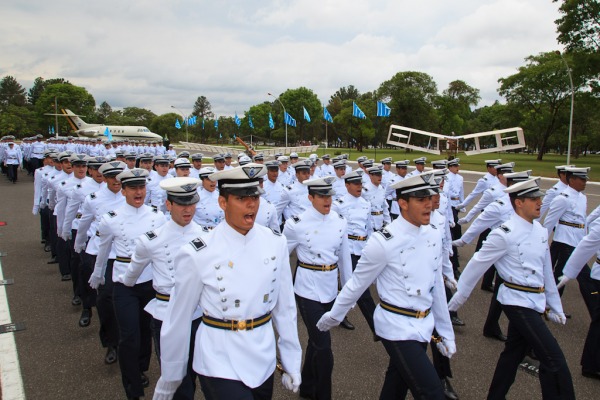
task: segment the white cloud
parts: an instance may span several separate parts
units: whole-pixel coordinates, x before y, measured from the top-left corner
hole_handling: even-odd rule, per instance
[[[484,105],[497,99],[497,79],[513,73],[523,62],[524,57],[557,48],[554,20],[558,18],[557,4],[540,0],[500,0],[449,2],[442,0],[419,2],[403,0],[278,0],[259,2],[239,0],[224,2],[181,0],[166,2],[157,0],[129,1],[106,0],[100,3],[59,0],[53,2],[10,0],[3,5],[3,23],[0,27],[0,76],[13,75],[26,87],[37,77],[62,77],[88,89],[99,103],[105,100],[114,107],[135,106],[148,108],[159,114],[171,111],[170,104],[189,112],[199,95],[207,96],[217,115],[240,114],[254,104],[269,100],[267,92],[278,94],[289,88],[309,87],[325,102],[341,86],[354,85],[362,92],[376,90],[381,83],[401,71],[415,70],[431,74],[442,91],[451,80],[460,79],[481,90]]]

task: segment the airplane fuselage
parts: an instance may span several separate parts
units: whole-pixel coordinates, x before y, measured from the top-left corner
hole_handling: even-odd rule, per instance
[[[147,127],[141,126],[121,126],[99,125],[88,125],[88,126],[75,132],[79,137],[96,138],[106,138],[105,132],[107,127],[112,136],[113,140],[121,140],[125,139],[136,140],[144,140],[149,141],[162,140],[161,136],[150,131]]]

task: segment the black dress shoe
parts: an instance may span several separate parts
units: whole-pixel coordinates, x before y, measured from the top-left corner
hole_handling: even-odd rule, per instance
[[[50,252],[51,250],[51,246],[49,245],[45,245],[44,250],[46,252]]]
[[[493,333],[491,334],[484,332],[483,335],[488,338],[491,338],[496,339],[500,341],[505,342],[507,341],[507,336],[501,333]]]
[[[91,309],[83,309],[80,317],[79,324],[80,327],[86,327],[90,325],[91,321],[92,312]]]
[[[81,298],[77,295],[73,297],[71,303],[73,306],[77,306],[82,304]]]
[[[348,330],[354,330],[355,328],[355,326],[351,323],[350,322],[347,318],[344,318],[344,319],[340,324],[341,327]]]
[[[64,274],[63,276],[62,274],[61,281],[70,281],[71,279],[71,275],[69,274]]]
[[[116,362],[117,360],[117,351],[116,347],[109,346],[104,360],[106,364],[112,364]]]
[[[582,369],[582,376],[589,378],[600,380],[600,371],[596,371],[584,369]]]
[[[41,244],[45,244],[46,242],[46,240],[45,239],[41,239]]]
[[[572,317],[573,316],[569,313],[565,313],[565,317],[568,319],[571,319]]]
[[[483,285],[479,288],[481,288],[481,290],[493,293],[494,291],[494,287],[491,285]]]
[[[441,380],[441,381],[445,397],[450,400],[458,400],[459,398],[457,394],[454,390],[450,383],[449,379],[447,377],[442,379]]]
[[[142,387],[143,386],[145,388],[149,387],[149,379],[142,371],[141,376]]]
[[[59,262],[57,260],[56,257],[53,257],[46,263],[49,264],[55,264]]]
[[[455,326],[465,326],[465,324],[463,320],[462,320],[457,316],[452,316],[451,319],[452,325]]]

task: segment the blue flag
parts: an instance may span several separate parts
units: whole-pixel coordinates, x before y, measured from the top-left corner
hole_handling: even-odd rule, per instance
[[[324,106],[324,119],[328,122],[333,123],[333,121],[332,117],[326,108]]]
[[[294,127],[296,127],[296,121],[291,115],[286,112],[284,112],[284,120],[287,125]]]
[[[51,134],[54,135],[55,133],[55,131],[54,126],[51,126]]]
[[[204,131],[205,125],[205,121],[203,117],[202,122],[202,128]]]
[[[308,121],[309,122],[311,122],[311,120],[308,112],[305,107],[303,107],[304,119]]]
[[[251,116],[252,115],[248,114],[248,123],[250,128],[253,129],[254,129],[253,120],[252,122]]]
[[[220,132],[219,137],[220,138],[222,138],[222,134]]]
[[[366,119],[366,117],[363,111],[357,106],[355,102],[353,102],[353,111],[352,115],[360,119]]]
[[[237,115],[237,111],[235,114],[235,118],[234,119],[237,126],[240,127],[241,125],[241,121]]]
[[[377,117],[389,117],[391,112],[391,109],[384,103],[380,101],[378,101],[377,104]]]
[[[218,121],[219,120],[215,119],[214,124],[215,129],[218,131]]]
[[[181,125],[178,119],[176,119],[175,127],[178,129],[181,129]]]
[[[112,135],[108,127],[106,127],[104,132],[104,136],[107,136],[108,137],[108,141],[112,141]]]
[[[274,129],[275,128],[273,119],[271,113],[269,113],[269,125],[270,129]]]

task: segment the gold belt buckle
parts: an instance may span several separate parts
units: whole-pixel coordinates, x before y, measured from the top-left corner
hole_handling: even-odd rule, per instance
[[[237,322],[237,330],[246,330],[247,326],[246,322],[245,320],[241,320]]]
[[[420,319],[421,318],[425,318],[426,316],[426,312],[424,311],[417,311],[416,314],[416,318]]]

